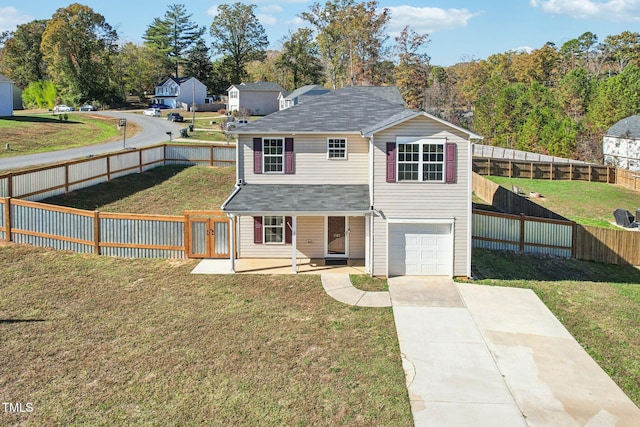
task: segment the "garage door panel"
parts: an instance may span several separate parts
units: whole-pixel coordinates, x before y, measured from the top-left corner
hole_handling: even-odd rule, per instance
[[[453,263],[452,224],[401,224],[395,223],[389,225],[389,248],[388,261],[389,275],[452,275]]]

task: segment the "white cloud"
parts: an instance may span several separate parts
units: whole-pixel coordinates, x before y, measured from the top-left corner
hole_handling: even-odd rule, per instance
[[[18,25],[20,25],[31,21],[35,18],[33,18],[20,12],[14,7],[10,6],[0,7],[0,32],[7,31],[14,31]]]
[[[278,21],[276,17],[272,15],[268,14],[256,14],[256,17],[263,26],[275,26]]]
[[[399,34],[405,26],[409,25],[417,33],[426,33],[430,34],[436,31],[441,30],[452,29],[466,26],[471,18],[478,15],[480,13],[473,13],[466,9],[446,9],[430,7],[417,7],[402,5],[404,6],[393,6],[388,8],[391,13],[391,19],[388,27],[390,35],[394,36]]]
[[[261,12],[268,13],[281,13],[283,9],[280,5],[274,4],[270,5],[263,6],[258,8]]]
[[[529,2],[532,7],[539,8],[543,11],[551,14],[560,15],[567,15],[573,18],[580,19],[603,19],[613,21],[619,21],[636,22],[640,21],[640,0],[610,0],[604,1],[582,0],[530,0]]]
[[[535,49],[529,46],[522,46],[514,48],[513,48],[508,51],[519,53],[530,53],[534,51]]]

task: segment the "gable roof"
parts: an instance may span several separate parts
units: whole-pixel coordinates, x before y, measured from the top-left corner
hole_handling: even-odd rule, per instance
[[[172,81],[179,85],[179,86],[183,83],[193,78],[197,81],[199,81],[193,77],[181,77],[177,78],[173,77],[169,77],[156,86],[163,86],[170,81]]]
[[[622,138],[627,138],[640,139],[640,115],[634,115],[623,119],[619,121],[606,131],[604,135]]]
[[[458,131],[468,135],[469,139],[474,139],[481,140],[485,138],[461,127],[423,111],[419,111],[406,109],[406,110],[388,118],[380,123],[377,123],[373,126],[362,130],[362,135],[366,137],[370,137],[374,134],[396,125],[400,124],[408,120],[421,116],[427,117],[446,126],[450,127]]]
[[[234,88],[241,92],[244,91],[256,91],[279,92],[287,92],[279,84],[272,82],[256,82],[254,83],[243,83],[232,85],[226,90],[228,91]]]
[[[308,133],[323,132],[360,133],[362,129],[368,128],[406,110],[404,101],[397,88],[393,87],[357,87],[353,86],[340,89],[321,96],[310,97],[304,102],[293,107],[270,114],[243,127],[234,129],[234,133],[238,134],[257,133],[287,133],[304,132]]]

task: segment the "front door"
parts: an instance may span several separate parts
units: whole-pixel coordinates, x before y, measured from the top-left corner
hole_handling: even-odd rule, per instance
[[[347,257],[348,246],[347,235],[348,226],[347,222],[348,222],[347,218],[342,216],[330,216],[326,218],[326,257],[334,257],[343,258]]]
[[[230,244],[229,221],[226,217],[224,217],[206,212],[191,212],[186,215],[185,234],[185,246],[187,258],[230,258]]]

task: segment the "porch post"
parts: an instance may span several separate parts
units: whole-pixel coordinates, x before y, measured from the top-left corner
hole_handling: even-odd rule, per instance
[[[371,274],[371,269],[370,265],[371,261],[370,256],[370,236],[371,222],[372,216],[369,214],[365,216],[365,273]]]
[[[229,222],[229,226],[230,244],[229,246],[230,250],[231,272],[235,274],[235,216],[232,214],[228,214]]]
[[[297,217],[293,215],[291,224],[292,232],[292,272],[297,275]]]

